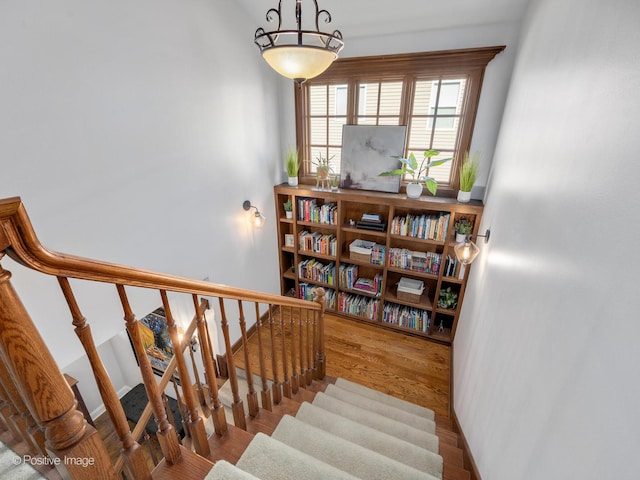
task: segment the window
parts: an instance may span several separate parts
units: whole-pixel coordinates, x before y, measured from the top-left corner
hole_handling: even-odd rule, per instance
[[[418,158],[422,158],[424,150],[435,149],[441,152],[440,158],[453,157],[453,161],[433,169],[428,173],[439,181],[439,192],[454,192],[458,186],[458,165],[470,144],[484,70],[487,63],[505,47],[488,47],[484,48],[426,53],[339,59],[323,74],[296,87],[296,116],[298,149],[301,154],[302,164],[301,179],[310,183],[314,181],[315,167],[313,163],[320,155],[329,158],[333,173],[339,173],[341,160],[342,126],[346,124],[363,125],[407,125],[407,137],[404,154],[414,153]]]

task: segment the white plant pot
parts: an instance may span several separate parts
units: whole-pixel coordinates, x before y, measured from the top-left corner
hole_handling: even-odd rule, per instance
[[[456,237],[455,238],[457,243],[461,243],[465,241],[467,236],[466,234],[456,233]]]
[[[406,193],[408,198],[418,198],[422,195],[423,187],[422,183],[409,183],[406,188]]]
[[[292,211],[285,211],[286,218],[288,219],[292,219],[293,217]]]
[[[457,199],[459,202],[466,203],[470,201],[471,197],[471,192],[469,191],[470,192],[461,191],[459,190],[458,192]]]
[[[294,177],[288,177],[288,185],[291,186],[298,186],[298,177],[296,176]]]

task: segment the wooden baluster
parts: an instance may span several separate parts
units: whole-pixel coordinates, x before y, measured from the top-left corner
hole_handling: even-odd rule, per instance
[[[229,381],[231,386],[233,397],[232,410],[234,419],[234,423],[236,427],[246,430],[246,421],[243,403],[239,395],[237,376],[237,373],[235,368],[231,343],[230,339],[228,321],[227,321],[223,299],[219,297],[219,303],[221,314],[221,326],[224,338],[226,352],[225,352],[229,374]]]
[[[210,453],[210,449],[203,419],[200,414],[199,404],[194,393],[193,386],[189,374],[184,356],[183,342],[179,337],[179,333],[175,320],[172,315],[166,291],[161,290],[160,293],[167,320],[167,329],[173,346],[173,350],[181,383],[183,394],[189,415],[188,422],[190,435],[196,452],[202,456],[207,457]],[[183,341],[190,343],[190,338]]]
[[[283,391],[283,395],[287,398],[291,399],[291,385],[289,377],[288,366],[288,362],[286,346],[286,337],[284,313],[283,307],[279,307],[279,311],[281,338],[282,355],[283,373],[283,382],[282,387]]]
[[[296,346],[295,335],[295,322],[293,312],[293,306],[289,310],[289,319],[291,335],[291,362],[292,368],[291,383],[292,393],[294,394],[299,391],[299,382],[297,370]],[[298,309],[298,315],[300,315],[300,311]]]
[[[301,387],[306,387],[305,366],[305,362],[304,337],[304,322],[303,310],[301,309],[299,319],[299,342],[300,374],[300,378],[299,382]],[[304,313],[306,317],[308,312],[305,308]]]
[[[171,375],[171,382],[173,386],[176,397],[175,397],[181,418],[182,429],[183,429],[185,433],[185,437],[189,437],[189,422],[188,424],[189,413],[186,406],[182,400],[182,396],[178,387],[178,384],[175,375]],[[175,428],[177,428],[177,423],[168,402],[167,396],[163,394],[163,402],[170,421]],[[180,442],[183,444],[185,442]]]
[[[150,479],[151,475],[143,450],[138,443],[132,436],[127,419],[116,391],[98,353],[91,332],[91,328],[80,310],[68,280],[65,276],[57,278],[70,310],[75,328],[75,332],[79,339],[89,360],[98,389],[110,419],[122,444],[122,452],[126,467],[133,478]]]
[[[152,408],[155,420],[158,426],[158,430],[156,435],[165,459],[169,464],[173,465],[181,459],[181,453],[180,446],[175,429],[169,422],[166,414],[159,389],[149,360],[146,353],[139,331],[139,326],[132,311],[123,285],[116,285],[124,312],[124,318],[126,322],[126,327],[129,334],[139,363],[140,369],[148,399]]]
[[[197,326],[201,342],[201,350],[205,373],[208,384],[208,389],[211,399],[213,407],[211,412],[215,433],[219,435],[223,435],[228,431],[224,409],[219,399],[219,392],[216,380],[216,371],[213,362],[213,353],[208,330],[204,314],[199,305],[198,296],[193,294],[193,301],[196,312],[197,320]]]
[[[310,312],[313,316],[313,312],[307,311],[306,320],[306,350],[305,352],[307,365],[307,369],[305,375],[307,385],[312,385],[313,373],[312,361],[313,353],[312,355],[313,346],[311,338],[311,326],[312,322],[309,317]]]
[[[115,479],[116,475],[107,451],[96,430],[86,422],[82,413],[76,409],[77,402],[73,393],[55,362],[45,343],[9,280],[11,275],[0,266],[0,356],[3,364],[20,394],[22,400],[36,422],[44,430],[49,457],[61,457],[63,467],[70,478],[88,478]],[[71,462],[65,465],[64,458],[93,458],[91,465],[86,465],[82,462]]]
[[[203,385],[200,379],[199,370],[195,358],[194,351],[197,347],[197,339],[195,336],[190,339],[190,344],[187,348],[190,356],[192,368],[194,376],[195,382],[194,388],[196,389],[197,397],[199,403],[202,408],[208,410],[210,407],[209,400],[205,394]]]
[[[324,378],[326,371],[325,341],[324,326],[324,316],[326,308],[325,291],[322,287],[317,290],[317,296],[314,300],[320,304],[321,310],[317,314],[317,323],[316,327],[317,331],[317,343],[318,341],[316,360],[316,378],[320,380]]]
[[[244,357],[245,361],[245,371],[246,373],[248,390],[247,397],[248,410],[251,417],[255,417],[258,413],[259,409],[257,395],[254,386],[252,369],[251,368],[249,350],[249,346],[242,302],[238,299],[239,316],[239,320],[241,331]]]
[[[6,396],[9,407],[10,415],[9,419],[10,423],[13,427],[12,431],[17,433],[16,439],[22,439],[29,446],[30,454],[47,456],[44,435],[35,422],[15,385],[8,370],[5,365],[0,362],[0,383],[3,392]]]
[[[17,413],[14,406],[9,399],[1,381],[0,383],[0,416],[2,419],[3,429],[10,432],[13,437],[17,440],[21,439],[22,435],[11,418]]]
[[[272,385],[273,401],[276,404],[280,404],[282,397],[282,392],[279,378],[275,335],[275,328],[271,305],[269,305],[268,314],[270,330],[271,346],[272,371],[273,381]]]
[[[272,411],[271,393],[268,386],[266,371],[266,367],[264,359],[264,354],[262,338],[262,329],[263,325],[261,316],[259,312],[259,305],[256,301],[255,305],[256,323],[256,327],[258,339],[259,359],[260,373],[262,386],[261,395],[261,400],[262,408]]]

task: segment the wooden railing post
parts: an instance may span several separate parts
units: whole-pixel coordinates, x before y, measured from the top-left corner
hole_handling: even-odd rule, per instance
[[[325,291],[322,287],[316,290],[317,296],[315,300],[321,307],[320,311],[315,313],[316,319],[317,342],[316,365],[316,375],[319,380],[324,378],[326,371],[325,343],[324,328],[324,315],[326,307],[325,298]]]
[[[234,419],[234,423],[236,427],[246,430],[246,421],[243,403],[239,395],[237,376],[237,374],[234,363],[232,347],[230,339],[229,328],[224,305],[223,299],[219,297],[219,303],[221,314],[221,327],[223,334],[225,343],[227,366],[228,366],[229,380],[233,396],[232,410]]]
[[[306,376],[305,361],[307,357],[305,354],[304,344],[305,332],[304,328],[306,315],[308,317],[308,310],[304,310],[304,318],[301,310],[299,318],[299,342],[300,374],[300,378],[299,382],[301,387],[305,387],[307,385]]]
[[[201,350],[209,392],[213,407],[211,412],[215,433],[219,435],[223,435],[228,431],[224,409],[219,399],[219,393],[217,384],[215,367],[213,363],[213,354],[204,314],[199,306],[198,295],[192,296],[197,318],[197,326],[201,344]]]
[[[156,435],[166,462],[172,465],[179,461],[181,457],[181,451],[176,432],[168,420],[166,413],[150,362],[147,356],[140,334],[135,316],[132,311],[123,285],[116,285],[124,312],[124,318],[126,322],[126,327],[131,339],[139,363],[144,385],[158,428],[157,435]]]
[[[0,356],[29,411],[40,427],[44,429],[47,449],[52,457],[61,458],[61,463],[58,468],[66,471],[70,478],[93,478],[116,479],[116,474],[105,447],[96,430],[87,423],[82,413],[76,409],[77,402],[73,393],[9,280],[11,274],[0,267]],[[67,462],[66,459],[86,459],[82,462],[73,461]]]
[[[242,302],[238,300],[239,315],[239,319],[245,364],[245,370],[248,389],[247,398],[248,410],[250,417],[255,417],[259,411],[258,401],[254,386],[252,368],[251,368],[249,352],[249,345]]]
[[[269,411],[272,411],[272,404],[271,393],[268,386],[264,356],[264,351],[262,335],[263,322],[259,310],[259,305],[256,301],[255,305],[256,325],[258,341],[260,374],[262,387],[261,392],[261,403],[263,408]]]
[[[167,330],[169,334],[173,348],[174,355],[176,359],[177,367],[181,382],[182,390],[189,415],[188,421],[189,429],[194,445],[196,452],[202,456],[207,457],[210,453],[210,449],[203,420],[200,415],[198,403],[194,394],[193,387],[189,374],[184,356],[184,352],[175,320],[172,315],[166,291],[161,290],[160,293],[167,321]],[[190,342],[190,338],[185,340]]]
[[[144,452],[138,443],[132,436],[125,414],[116,391],[98,353],[96,346],[91,333],[91,328],[81,312],[67,278],[57,277],[70,310],[75,328],[75,332],[79,339],[85,351],[94,375],[98,389],[110,419],[122,444],[122,451],[125,463],[125,467],[133,478],[142,480],[151,478],[151,472],[148,466]]]

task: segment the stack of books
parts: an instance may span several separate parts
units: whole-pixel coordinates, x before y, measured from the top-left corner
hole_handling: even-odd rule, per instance
[[[375,214],[363,213],[361,220],[358,221],[356,225],[359,229],[373,230],[376,231],[385,232],[387,227],[387,222],[383,220],[380,214]]]

